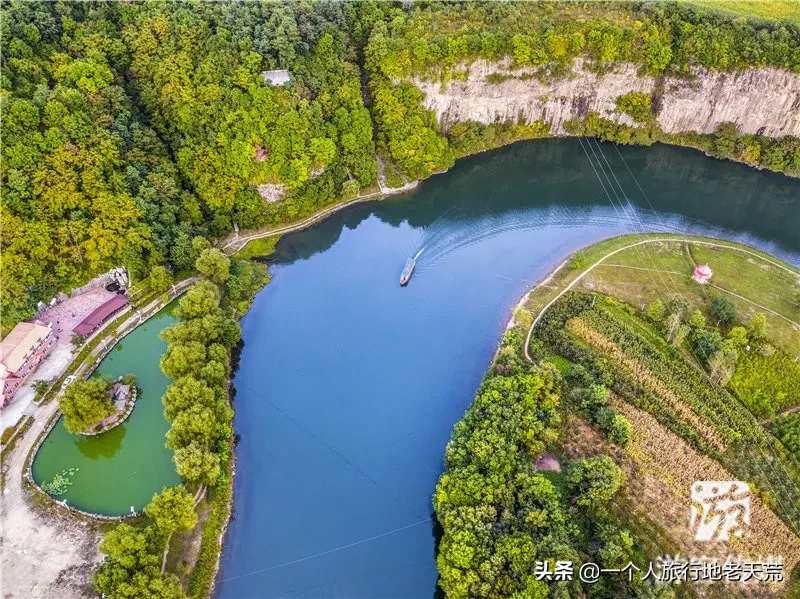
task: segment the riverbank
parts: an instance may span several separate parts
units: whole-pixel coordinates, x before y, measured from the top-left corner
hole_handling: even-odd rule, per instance
[[[563,509],[572,515],[590,503],[573,485],[579,472],[602,468],[605,480],[617,480],[611,492],[598,485],[591,494],[605,493],[602,510],[589,511],[596,528],[587,530],[571,548],[585,561],[604,563],[603,548],[617,542],[606,531],[624,531],[629,557],[638,567],[662,554],[701,555],[723,562],[733,549],[723,542],[699,543],[676,507],[690,504],[689,491],[697,480],[745,480],[752,490],[752,522],[734,551],[746,556],[781,554],[785,579],[763,588],[771,597],[798,590],[796,566],[800,561],[796,484],[800,471],[786,448],[747,411],[754,409],[738,387],[719,377],[703,352],[697,356],[696,340],[720,330],[736,343],[743,361],[755,354],[772,359],[782,350],[773,338],[777,330],[789,328],[789,335],[780,339],[792,346],[800,328],[787,322],[800,307],[774,305],[800,282],[800,269],[745,245],[717,239],[679,235],[653,234],[615,237],[577,251],[521,297],[472,405],[455,429],[446,451],[446,468],[433,499],[444,534],[437,553],[441,586],[448,594],[458,594],[517,572],[520,565],[503,563],[504,534],[514,534],[514,516],[495,518],[493,494],[480,487],[511,489],[531,475],[544,487],[533,499],[522,500],[517,509],[526,511],[547,497],[549,515]],[[558,383],[544,406],[559,406],[560,419],[538,408],[542,426],[534,427],[539,443],[532,443],[530,421],[518,418],[519,403],[506,406],[505,394],[519,393],[516,378],[520,374],[548,381],[557,370]],[[506,532],[490,539],[468,536],[477,526],[448,514],[467,505],[462,499],[466,484],[488,515],[477,527],[494,526]],[[452,555],[463,555],[465,538],[476,539],[482,559],[496,559],[496,570],[483,571],[478,560],[454,560]],[[727,323],[705,324],[721,294],[727,294],[736,310]],[[697,257],[712,265],[714,287],[691,280]],[[670,318],[676,308],[691,321],[685,342],[675,337]],[[496,429],[499,436],[490,460],[475,442]],[[496,463],[506,464],[500,442],[507,444],[511,456],[525,451],[525,459],[511,463],[511,475]],[[559,526],[551,517],[531,538],[538,557],[538,537]],[[747,308],[765,309],[773,321],[754,327],[755,313]],[[759,371],[759,382],[768,386],[776,364],[765,364]],[[673,277],[670,288],[643,279],[642,274]],[[779,370],[800,385],[800,368],[793,375]],[[779,466],[779,472],[762,467],[766,463]],[[670,296],[652,298],[659,291]]]
[[[433,172],[425,178],[408,182],[399,187],[387,187],[383,179],[380,184],[380,191],[371,193],[346,201],[335,203],[295,223],[246,231],[238,231],[217,241],[216,245],[229,256],[243,252],[250,241],[265,240],[274,237],[276,242],[281,235],[305,229],[316,224],[348,207],[372,200],[381,200],[417,189],[422,183],[447,172],[451,169],[441,169]],[[648,146],[654,143],[693,150],[710,159],[736,163],[754,170],[778,174],[793,179],[800,178],[800,173],[777,172],[760,165],[730,156],[721,157],[713,152],[711,136],[698,136],[682,138],[666,135],[662,138],[641,144],[626,141],[623,145]],[[542,140],[583,138],[583,134],[575,135],[565,134],[516,138],[505,144],[483,148],[458,157],[456,163],[509,146]],[[597,134],[597,138],[618,145],[617,134],[609,136],[594,132],[586,135]],[[266,255],[271,249],[271,245],[265,249],[259,248],[254,253],[240,254],[244,258]]]
[[[244,250],[249,242],[279,236],[287,233],[304,229],[347,207],[370,200],[377,200],[412,191],[419,185],[420,181],[416,180],[408,182],[396,187],[389,186],[386,181],[385,168],[381,159],[376,156],[378,167],[378,183],[379,191],[372,192],[358,196],[350,200],[342,201],[322,209],[296,223],[277,227],[269,227],[251,231],[245,235],[241,236],[238,229],[231,235],[216,242],[217,246],[221,248],[229,257]],[[440,171],[439,174],[447,171]]]

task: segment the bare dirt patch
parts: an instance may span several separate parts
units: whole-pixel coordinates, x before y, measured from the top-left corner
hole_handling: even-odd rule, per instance
[[[45,422],[58,406],[54,403],[40,408],[33,427],[17,445],[3,464],[4,480],[0,513],[0,549],[2,553],[2,576],[0,580],[0,590],[4,599],[73,599],[95,596],[92,586],[92,572],[101,558],[97,547],[100,540],[100,526],[98,522],[76,515],[44,498],[33,493],[22,477],[26,457],[40,430],[38,423]]]

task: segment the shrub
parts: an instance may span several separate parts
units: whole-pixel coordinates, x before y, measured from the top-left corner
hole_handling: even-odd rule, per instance
[[[648,318],[652,321],[657,323],[662,321],[665,315],[666,309],[664,303],[659,299],[657,299],[648,306],[646,310],[646,314]]]
[[[712,315],[718,320],[728,325],[736,320],[736,305],[728,296],[717,295],[712,302],[711,309]]]
[[[651,98],[649,94],[638,92],[630,92],[617,98],[616,103],[617,107],[620,112],[629,116],[635,121],[642,123],[646,123],[652,120],[651,105]]]

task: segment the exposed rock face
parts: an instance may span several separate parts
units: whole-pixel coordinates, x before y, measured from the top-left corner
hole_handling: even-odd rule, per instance
[[[281,200],[286,192],[286,185],[282,184],[261,184],[256,187],[259,194],[269,203],[273,203]]]
[[[548,123],[553,134],[564,134],[564,122],[592,111],[604,117],[629,125],[635,124],[630,118],[616,111],[616,98],[631,91],[653,93],[659,83],[654,77],[638,75],[636,65],[622,64],[614,72],[598,75],[585,69],[581,60],[576,61],[571,74],[546,84],[533,77],[531,69],[510,69],[510,60],[499,63],[490,63],[480,60],[469,66],[467,81],[452,81],[445,86],[416,78],[412,81],[426,94],[424,105],[435,113],[443,125],[472,120],[488,124],[494,122],[543,121]],[[735,122],[742,133],[757,133],[769,136],[800,135],[800,75],[772,68],[764,68],[735,73],[711,73],[697,68],[695,80],[667,79],[663,80],[663,94],[657,104],[657,124],[668,133],[690,131],[713,133],[721,122]],[[487,79],[492,73],[514,77],[499,83],[490,83]]]

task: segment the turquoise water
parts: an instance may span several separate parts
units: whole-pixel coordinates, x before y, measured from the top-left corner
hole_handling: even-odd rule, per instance
[[[113,515],[128,513],[131,507],[139,511],[165,486],[178,484],[179,480],[172,459],[172,453],[163,445],[170,424],[164,419],[161,398],[170,381],[159,369],[159,360],[167,346],[158,336],[161,330],[177,321],[171,314],[173,303],[127,336],[107,355],[96,371],[97,375],[116,377],[130,373],[135,374],[140,392],[132,414],[124,423],[100,435],[87,437],[68,434],[61,418],[41,447],[33,463],[33,477],[40,485],[51,480],[58,473],[71,468],[77,468],[72,485],[65,494],[56,498],[66,500],[70,505],[89,512]]]
[[[431,498],[452,427],[468,406],[509,317],[510,310],[531,283],[543,277],[574,250],[606,237],[645,229],[706,234],[746,242],[800,265],[800,181],[707,158],[695,151],[667,147],[619,148],[624,161],[610,144],[601,145],[614,171],[598,172],[606,187],[616,174],[625,194],[608,198],[577,140],[545,140],[521,144],[459,162],[450,172],[426,181],[411,195],[348,208],[311,229],[285,236],[278,245],[271,284],[260,293],[242,323],[244,344],[236,380],[237,468],[234,517],[226,541],[218,588],[218,597],[432,597],[436,583],[435,542]],[[421,250],[418,267],[407,288],[397,282],[406,259]]]

